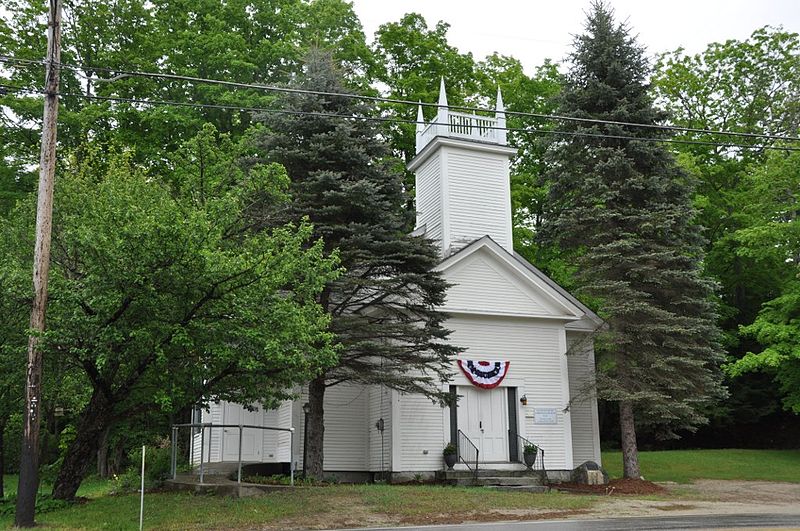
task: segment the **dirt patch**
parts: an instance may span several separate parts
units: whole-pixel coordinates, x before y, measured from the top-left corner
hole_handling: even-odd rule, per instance
[[[694,509],[697,507],[693,505],[681,504],[672,504],[668,505],[663,505],[654,507],[658,510],[663,511],[681,511]]]
[[[633,479],[616,479],[610,481],[609,485],[588,485],[573,483],[562,483],[555,486],[558,490],[572,493],[606,495],[659,495],[668,493],[666,488],[650,481]]]
[[[760,503],[772,505],[779,504],[800,504],[800,483],[793,483],[754,481],[708,480],[698,480],[689,485],[675,486],[680,489],[691,491],[703,498],[716,501],[754,503]]]

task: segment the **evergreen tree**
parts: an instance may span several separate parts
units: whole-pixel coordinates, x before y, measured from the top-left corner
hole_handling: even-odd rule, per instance
[[[578,271],[576,280],[581,293],[596,301],[608,325],[599,353],[598,396],[619,404],[624,477],[640,478],[635,427],[650,423],[664,437],[675,437],[676,429],[692,429],[706,420],[702,410],[711,399],[724,395],[718,368],[721,357],[712,298],[713,284],[701,276],[703,242],[692,204],[692,183],[662,144],[644,139],[665,135],[656,130],[608,123],[568,122],[561,129],[594,136],[568,136],[555,141],[550,149],[551,211],[542,236],[559,244],[572,256]],[[576,37],[571,66],[560,101],[560,115],[620,122],[656,124],[665,118],[654,106],[645,83],[650,70],[643,51],[626,25],[616,23],[611,9],[601,2],[594,2],[583,35]]]
[[[447,367],[455,349],[443,343],[449,333],[441,326],[445,316],[435,310],[443,303],[447,284],[432,268],[438,263],[438,253],[427,240],[407,234],[412,224],[412,212],[405,210],[402,165],[389,157],[390,147],[382,140],[374,123],[360,119],[374,111],[369,105],[349,97],[309,94],[288,94],[281,100],[286,113],[262,116],[268,127],[259,142],[268,160],[283,163],[292,182],[293,205],[291,215],[297,219],[307,215],[313,223],[316,237],[323,237],[327,252],[337,250],[345,273],[327,285],[317,300],[331,316],[330,327],[341,349],[338,365],[321,373],[308,385],[307,475],[321,479],[323,463],[323,401],[326,388],[342,383],[379,384],[408,393],[421,393],[435,400],[445,400],[440,383],[449,374]],[[330,93],[348,92],[330,57],[321,52],[310,53],[305,72],[294,85],[299,88]],[[301,116],[298,112],[318,114]]]

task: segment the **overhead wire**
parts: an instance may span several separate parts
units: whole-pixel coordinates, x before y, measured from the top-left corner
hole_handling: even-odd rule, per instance
[[[168,106],[230,110],[260,113],[323,117],[389,123],[416,125],[431,125],[427,122],[398,118],[352,115],[343,114],[244,106],[229,104],[219,104],[119,97],[113,96],[103,96],[70,92],[60,92],[58,96],[80,98],[89,100],[159,106]],[[557,135],[573,137],[601,138],[662,143],[712,146],[725,148],[762,149],[788,151],[800,151],[800,147],[782,146],[763,144],[745,144],[672,138],[640,137],[581,131],[570,131],[494,126],[484,125],[481,129],[503,131],[537,135]],[[17,92],[40,95],[44,95],[45,91],[10,85],[0,83],[0,88]]]
[[[239,82],[183,75],[122,69],[89,65],[74,65],[66,63],[58,63],[61,68],[80,73],[87,70],[108,72],[118,74],[111,78],[106,78],[82,76],[97,82],[110,82],[130,77],[143,77],[170,80],[176,80],[220,85],[229,87],[261,90],[288,93],[340,97],[380,103],[386,103],[438,108],[438,103],[418,102],[400,99],[349,93],[321,91],[291,87]],[[672,125],[651,124],[551,114],[504,110],[503,113],[508,116],[530,117],[540,119],[632,127],[675,132],[704,134],[783,141],[800,141],[800,136],[778,135],[766,133],[756,133],[732,131],[725,131],[703,128],[695,128]],[[32,65],[44,65],[46,61],[17,58],[0,54],[0,62],[13,62]],[[472,106],[448,105],[450,109],[474,112],[495,113],[496,109]]]

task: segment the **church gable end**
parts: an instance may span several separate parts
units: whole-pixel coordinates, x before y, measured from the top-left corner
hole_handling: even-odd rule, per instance
[[[532,281],[526,273],[512,266],[510,262],[502,258],[495,249],[483,242],[474,242],[475,249],[463,249],[464,256],[455,256],[443,263],[441,268],[446,280],[452,284],[447,293],[447,301],[442,311],[457,312],[576,320],[582,315],[566,301],[560,301],[558,295]]]

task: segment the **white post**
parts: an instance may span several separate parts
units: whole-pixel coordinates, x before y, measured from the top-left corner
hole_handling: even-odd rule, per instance
[[[499,128],[494,130],[494,135],[500,144],[507,145],[507,140],[506,121],[505,108],[500,87],[498,85],[496,104],[496,110],[495,117],[497,121],[497,127]]]
[[[145,478],[145,456],[146,448],[144,445],[142,448],[141,477],[141,486],[140,503],[140,507],[139,530],[142,531],[143,529],[143,516],[144,500]]]
[[[424,117],[423,112],[422,106],[420,100],[418,107],[415,132],[416,132],[415,138],[416,140],[416,153],[419,153],[424,146],[422,145],[421,141],[421,137],[425,129]]]
[[[449,136],[450,127],[449,120],[449,110],[445,86],[444,78],[442,75],[440,82],[440,88],[439,99],[437,104],[438,108],[437,113],[437,136]]]
[[[290,435],[290,485],[294,487],[294,457],[293,453],[294,435],[294,430],[293,426],[289,429]]]

